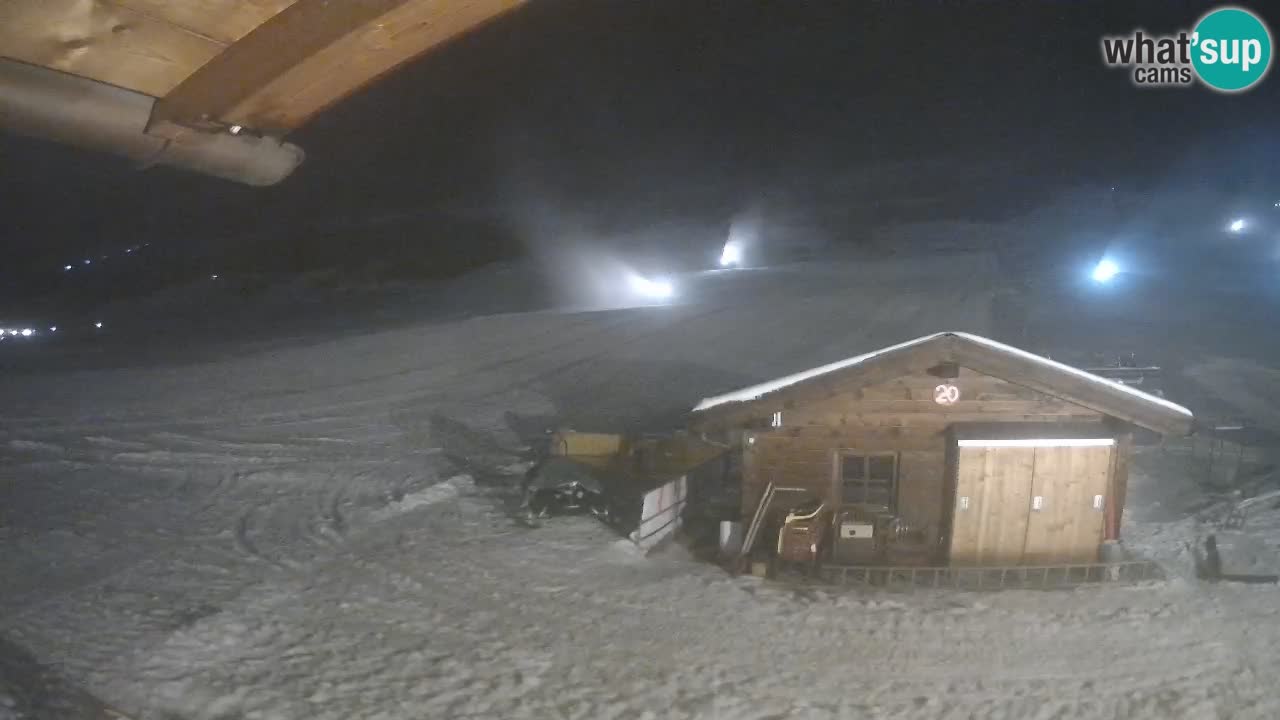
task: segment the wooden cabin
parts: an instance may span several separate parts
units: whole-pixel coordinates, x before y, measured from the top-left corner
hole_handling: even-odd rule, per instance
[[[1097,562],[1103,541],[1118,540],[1134,429],[1142,428],[1162,434],[1185,435],[1191,431],[1192,415],[1186,408],[1111,380],[975,335],[946,331],[704,400],[692,411],[691,428],[730,442],[739,460],[742,520],[749,525],[759,511],[764,529],[755,547],[769,547],[789,507],[820,499],[827,511],[827,562],[858,565],[1035,565]],[[762,507],[761,499],[772,486],[770,507]]]

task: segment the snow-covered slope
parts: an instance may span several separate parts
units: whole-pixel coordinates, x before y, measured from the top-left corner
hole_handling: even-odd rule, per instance
[[[588,313],[536,312],[422,324],[401,316],[382,329],[274,345],[239,354],[230,345],[203,362],[10,374],[0,381],[0,635],[43,665],[133,716],[153,718],[837,718],[1129,718],[1276,717],[1280,597],[1272,587],[1205,587],[1181,578],[1150,586],[1053,592],[875,594],[800,592],[730,577],[673,549],[640,559],[594,521],[567,519],[532,529],[510,519],[504,491],[523,470],[513,418],[550,418],[581,428],[661,428],[678,421],[697,399],[946,328],[1020,343],[991,308],[998,277],[984,258],[949,257],[944,262],[795,268],[706,278],[686,305]]]

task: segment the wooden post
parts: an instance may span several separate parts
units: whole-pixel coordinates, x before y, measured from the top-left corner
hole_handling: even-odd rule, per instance
[[[1111,497],[1107,499],[1106,518],[1104,540],[1111,541],[1119,540],[1123,511],[1126,500],[1129,462],[1132,451],[1132,432],[1125,432],[1117,438],[1109,493]]]

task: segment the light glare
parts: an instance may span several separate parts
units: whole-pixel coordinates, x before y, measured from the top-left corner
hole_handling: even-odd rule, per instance
[[[1242,232],[1246,228],[1247,224],[1245,220],[1241,218],[1232,221],[1229,226],[1230,231],[1236,233]]]
[[[735,241],[731,240],[725,243],[719,262],[722,267],[726,267],[740,265],[742,261],[742,249],[740,244]]]
[[[1108,259],[1102,259],[1095,267],[1092,273],[1092,277],[1095,282],[1104,283],[1109,282],[1121,271],[1115,262]]]
[[[633,290],[643,296],[654,299],[668,299],[674,295],[674,287],[670,281],[663,279],[649,279],[634,273],[630,278],[630,283]]]

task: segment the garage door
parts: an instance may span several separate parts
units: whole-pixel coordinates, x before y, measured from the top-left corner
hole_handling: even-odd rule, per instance
[[[1094,562],[1103,537],[1105,501],[1114,443],[1112,439],[1075,439],[1067,440],[960,440],[958,449],[957,484],[950,551],[951,563],[961,565],[1005,565],[1086,562]]]

